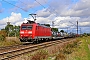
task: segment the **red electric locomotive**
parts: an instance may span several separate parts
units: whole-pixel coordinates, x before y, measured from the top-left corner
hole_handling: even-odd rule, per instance
[[[37,42],[41,40],[45,40],[53,38],[52,37],[52,35],[51,28],[43,25],[38,24],[33,21],[28,20],[28,22],[26,23],[21,24],[20,29],[20,41],[23,42]]]

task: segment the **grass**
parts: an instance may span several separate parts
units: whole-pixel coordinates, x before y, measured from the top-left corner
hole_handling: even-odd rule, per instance
[[[45,50],[40,50],[38,51],[32,56],[31,60],[42,60],[47,58],[48,54],[49,53]]]
[[[0,47],[10,46],[14,45],[21,44],[21,42],[16,40],[16,41],[12,39],[13,40],[6,40],[0,41]]]
[[[88,47],[88,46],[90,43],[90,36],[86,36],[88,37],[80,37],[75,40],[73,40],[64,44],[61,44],[57,45],[57,44],[53,46],[40,50],[39,49],[36,53],[35,51],[35,54],[28,53],[26,57],[26,55],[24,56],[23,57],[24,60],[30,59],[31,60],[90,60],[90,51]]]
[[[86,36],[88,37],[81,37],[77,39],[80,40],[82,42],[76,49],[75,47],[75,51],[71,54],[69,56],[71,57],[68,57],[68,60],[90,60],[90,51],[88,47],[88,44],[90,44],[90,36]]]
[[[83,41],[82,47],[84,48],[87,54],[87,56],[88,60],[90,60],[90,51],[88,45],[89,43],[90,45],[90,37],[82,37],[84,38]]]
[[[32,56],[31,60],[66,60],[67,59],[67,55],[72,54],[72,52],[76,49],[73,49],[77,47],[78,40],[76,40],[74,41],[68,42],[64,44],[60,45],[55,45],[49,48],[49,50],[45,49],[47,50],[42,50],[37,52]]]

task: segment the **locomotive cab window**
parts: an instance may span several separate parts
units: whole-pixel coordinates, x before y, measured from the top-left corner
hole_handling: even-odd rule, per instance
[[[26,26],[22,26],[22,30],[23,30],[27,28]]]
[[[32,26],[27,26],[27,29],[32,30]]]
[[[32,26],[22,26],[21,28],[22,30],[29,29],[27,30],[32,30]]]

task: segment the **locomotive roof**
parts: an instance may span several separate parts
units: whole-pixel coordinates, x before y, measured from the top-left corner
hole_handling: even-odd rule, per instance
[[[40,26],[44,26],[43,27],[49,28],[51,27],[44,25],[46,24],[42,24],[36,23]]]
[[[33,24],[35,23],[39,25],[38,26],[48,27],[50,27],[45,25],[45,24],[36,23],[35,21],[26,20],[29,22],[25,23],[22,24]]]
[[[26,20],[29,22],[25,23],[22,24],[32,24],[36,22],[34,21]]]

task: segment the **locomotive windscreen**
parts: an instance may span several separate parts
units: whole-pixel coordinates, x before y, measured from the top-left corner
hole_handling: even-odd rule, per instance
[[[32,26],[31,25],[29,26],[22,26],[21,29],[24,30],[29,29],[27,30],[32,30]]]

